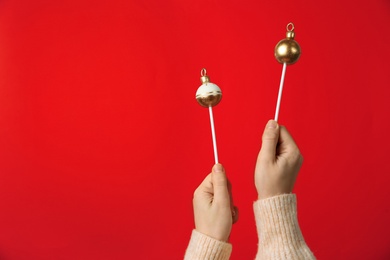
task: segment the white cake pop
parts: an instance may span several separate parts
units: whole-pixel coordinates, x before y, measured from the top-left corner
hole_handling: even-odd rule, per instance
[[[209,77],[205,74],[207,73],[206,69],[203,68],[201,71],[201,75],[200,79],[202,83],[202,84],[198,89],[196,93],[196,99],[201,106],[206,107],[211,107],[215,106],[221,101],[222,95],[221,89],[215,84],[210,82],[210,81]]]

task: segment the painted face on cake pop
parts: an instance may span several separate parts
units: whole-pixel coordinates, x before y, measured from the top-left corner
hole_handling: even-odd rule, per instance
[[[213,107],[217,105],[221,100],[222,98],[222,94],[221,90],[216,84],[212,83],[211,83],[209,78],[206,74],[206,69],[202,69],[201,72],[201,80],[202,84],[198,89],[196,93],[196,99],[199,104],[204,107]]]

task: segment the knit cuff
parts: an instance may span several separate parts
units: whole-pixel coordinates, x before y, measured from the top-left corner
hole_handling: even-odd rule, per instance
[[[315,259],[305,242],[300,229],[297,218],[296,198],[295,194],[286,194],[268,198],[263,200],[259,200],[254,203],[254,209],[256,220],[257,229],[259,237],[259,248],[258,255],[259,259]]]
[[[217,240],[207,236],[193,229],[191,237],[185,256],[184,260],[226,260],[230,257],[232,250],[232,245],[228,243]]]

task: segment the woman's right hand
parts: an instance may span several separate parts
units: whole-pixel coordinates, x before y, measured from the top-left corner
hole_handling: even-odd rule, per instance
[[[279,126],[277,122],[273,120],[269,120],[263,133],[262,140],[262,146],[258,156],[255,172],[255,183],[259,199],[264,199],[283,194],[288,194],[292,192],[297,176],[303,161],[303,158],[294,140],[285,127]]]

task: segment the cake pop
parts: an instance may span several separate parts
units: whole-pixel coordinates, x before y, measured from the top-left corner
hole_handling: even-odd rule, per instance
[[[207,76],[207,72],[205,68],[204,67],[201,71],[201,75],[200,79],[202,83],[202,84],[198,89],[196,93],[196,99],[201,106],[206,107],[211,107],[215,106],[221,101],[222,95],[221,89],[215,84],[210,82],[210,78]]]
[[[275,48],[275,57],[278,62],[283,64],[283,66],[280,84],[276,109],[275,116],[275,121],[278,121],[278,117],[280,108],[280,104],[282,95],[284,81],[286,70],[287,65],[294,64],[299,59],[301,52],[300,46],[294,39],[295,35],[294,28],[294,24],[290,22],[286,27],[287,31],[286,34],[286,38],[278,42]]]
[[[208,107],[209,111],[211,127],[213,144],[215,163],[216,165],[218,162],[218,155],[217,148],[215,131],[213,115],[212,107],[216,106],[221,101],[222,95],[221,89],[215,84],[210,82],[210,78],[207,76],[207,72],[204,67],[201,71],[201,75],[200,79],[202,84],[198,89],[196,93],[196,99],[199,104],[204,107]]]

